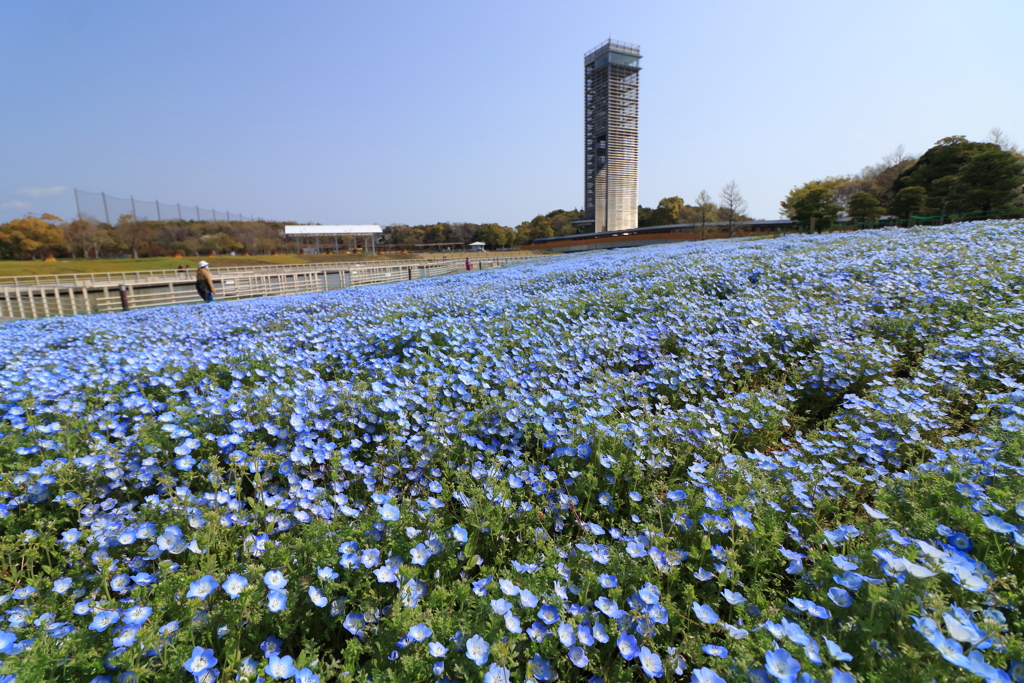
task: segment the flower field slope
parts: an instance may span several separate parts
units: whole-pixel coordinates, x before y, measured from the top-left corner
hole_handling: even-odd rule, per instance
[[[294,297],[13,323],[0,328],[0,680],[35,681],[607,681],[1021,681],[1024,520],[1024,222],[991,222],[841,235],[679,245],[575,256],[453,277]]]

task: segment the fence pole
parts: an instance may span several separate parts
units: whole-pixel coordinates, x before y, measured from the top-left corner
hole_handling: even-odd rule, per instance
[[[156,200],[156,205],[158,217],[158,221],[162,220],[160,212],[159,201],[160,200]]]
[[[134,201],[133,197],[130,195],[131,202],[132,206],[132,215],[135,222],[138,222]]]
[[[198,205],[196,208],[197,220],[197,221],[201,221],[200,212]]]
[[[75,198],[76,202],[76,208],[79,221],[82,219],[82,215],[79,202],[77,189],[74,189]]]
[[[107,224],[110,225],[109,211],[106,199],[105,193],[101,192],[103,199],[104,206],[106,219]],[[96,258],[99,258],[98,253]]]

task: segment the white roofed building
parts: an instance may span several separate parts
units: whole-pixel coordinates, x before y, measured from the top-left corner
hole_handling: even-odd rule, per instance
[[[315,254],[321,253],[322,239],[324,248],[330,250],[333,243],[333,251],[337,252],[342,249],[357,248],[361,242],[365,250],[374,253],[377,240],[383,233],[383,229],[378,224],[366,224],[362,225],[285,225],[285,237],[293,238],[300,253]]]

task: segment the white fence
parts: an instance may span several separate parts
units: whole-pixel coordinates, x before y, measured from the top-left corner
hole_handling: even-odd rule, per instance
[[[116,273],[94,273],[0,277],[0,318],[19,319],[106,312],[138,308],[198,302],[194,270],[171,270]],[[416,279],[466,271],[465,259],[450,258],[277,266],[253,266],[210,269],[219,301],[324,291],[348,287]],[[474,269],[488,269],[538,256],[531,254],[509,254],[498,256],[484,255],[470,259]]]

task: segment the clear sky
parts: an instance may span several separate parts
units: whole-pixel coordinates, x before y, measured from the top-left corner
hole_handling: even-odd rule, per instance
[[[702,188],[717,196],[722,186],[735,179],[756,218],[777,218],[779,202],[792,187],[819,177],[857,172],[902,144],[919,155],[940,138],[956,134],[981,141],[994,126],[1024,145],[1024,2],[1017,0],[753,1],[684,2],[515,0],[342,2],[236,0],[112,1],[2,0],[0,9],[0,221],[43,210],[71,219],[76,207],[70,188],[260,215],[269,219],[330,223],[520,222],[551,210],[580,207],[583,194],[583,54],[609,37],[640,45],[644,57],[640,83],[640,202],[647,207],[676,194],[691,203]]]

